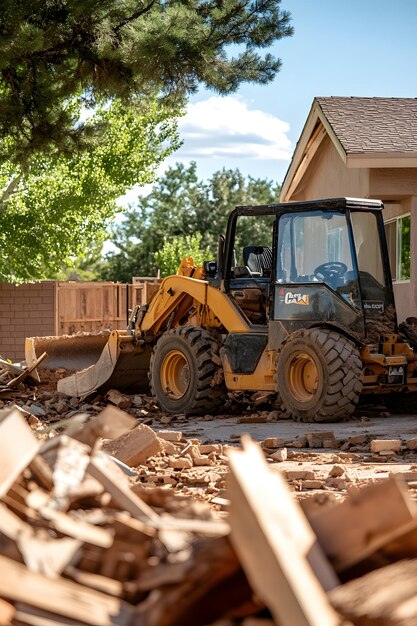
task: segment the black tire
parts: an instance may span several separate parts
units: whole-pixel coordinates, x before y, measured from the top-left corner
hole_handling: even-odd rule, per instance
[[[289,336],[278,355],[277,364],[277,374],[278,392],[285,407],[294,419],[305,422],[334,422],[350,416],[358,403],[362,388],[362,364],[357,347],[346,337],[331,329],[314,328],[296,331]]]
[[[417,414],[417,393],[413,392],[407,393],[406,391],[401,393],[393,393],[385,396],[384,401],[387,407],[391,413],[396,414],[407,414],[405,415]]]
[[[225,391],[221,367],[213,361],[213,355],[218,352],[218,347],[211,334],[201,328],[189,327],[180,327],[166,332],[158,341],[151,356],[149,374],[151,392],[161,409],[170,413],[184,413],[188,415],[194,415],[209,414],[221,405],[224,399]]]

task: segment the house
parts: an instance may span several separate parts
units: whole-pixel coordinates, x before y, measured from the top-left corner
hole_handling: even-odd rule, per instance
[[[282,186],[281,198],[284,202],[344,196],[380,199],[384,201],[384,218],[399,321],[408,316],[417,316],[417,99],[411,98],[321,97],[316,97],[314,101],[298,142]]]

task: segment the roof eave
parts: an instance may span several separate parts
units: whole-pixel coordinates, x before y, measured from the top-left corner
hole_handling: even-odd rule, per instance
[[[372,152],[374,153],[347,153],[346,166],[350,168],[417,168],[417,152],[398,153],[400,152],[392,153],[384,152],[378,153]]]
[[[320,121],[333,143],[340,156],[345,164],[347,156],[345,151],[341,143],[337,137],[323,112],[317,100],[315,98],[299,139],[295,148],[291,162],[284,179],[280,195],[280,201],[285,202],[289,200],[288,195],[292,182],[303,159],[307,145],[318,122]]]

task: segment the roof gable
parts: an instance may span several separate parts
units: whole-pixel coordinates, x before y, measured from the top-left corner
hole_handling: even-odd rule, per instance
[[[346,167],[417,167],[417,98],[373,98],[351,97],[316,97],[314,101],[302,132],[296,146],[291,163],[284,179],[281,194],[281,201],[287,201],[298,186],[314,156],[323,138],[328,134]]]

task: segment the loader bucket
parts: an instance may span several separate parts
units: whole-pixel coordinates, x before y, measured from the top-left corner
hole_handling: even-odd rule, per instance
[[[93,392],[103,393],[112,388],[129,391],[146,392],[148,388],[148,371],[152,347],[148,345],[135,343],[134,337],[123,331],[112,331],[96,363],[85,369],[59,381],[57,387],[58,391],[70,396],[84,397]]]
[[[58,368],[63,368],[74,371],[88,367],[97,361],[102,351],[110,336],[110,331],[106,331],[99,333],[86,333],[82,335],[71,335],[40,337],[30,337],[26,339],[25,346],[25,355],[26,363],[30,366],[42,353],[46,352],[47,356],[40,367],[53,369]]]

